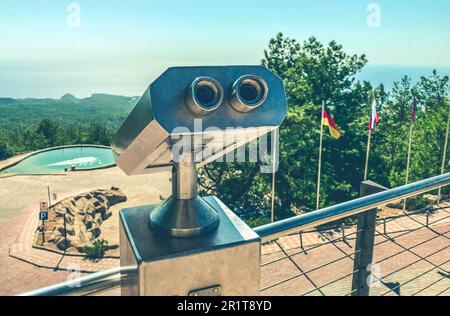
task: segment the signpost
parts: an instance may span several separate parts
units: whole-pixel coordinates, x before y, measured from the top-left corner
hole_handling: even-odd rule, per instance
[[[44,222],[47,221],[48,221],[48,212],[40,212],[39,215],[39,219]]]
[[[48,212],[48,202],[44,201],[42,202],[40,202],[40,211],[43,212]]]
[[[44,201],[40,203],[39,221],[40,219],[42,222],[42,236],[43,238],[42,243],[45,243],[45,221],[48,221],[48,212],[49,206],[48,202]]]

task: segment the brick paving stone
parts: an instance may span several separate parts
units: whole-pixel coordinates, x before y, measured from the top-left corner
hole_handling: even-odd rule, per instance
[[[437,266],[439,266],[444,265],[449,259],[450,261],[450,247],[445,247],[447,248],[443,249],[436,253],[428,257],[427,258],[428,261]]]
[[[395,232],[417,229],[423,226],[419,223],[407,217],[403,217],[401,218],[388,221],[386,225],[388,233]]]
[[[417,256],[408,252],[404,252],[397,255],[396,255],[377,264],[380,270],[381,276],[385,277],[390,274],[395,272],[398,270],[403,269],[409,265],[412,264],[417,261],[422,260]]]
[[[395,242],[406,248],[410,248],[420,244],[424,242],[426,242],[430,239],[436,236],[436,233],[425,227],[419,229],[395,238]]]
[[[393,256],[404,250],[401,247],[388,239],[383,237],[384,241],[375,246],[374,249],[373,262],[377,263],[385,261],[389,257]]]
[[[290,236],[279,238],[278,243],[284,250],[288,250],[298,248],[300,247],[300,240],[298,235],[292,235]]]
[[[276,286],[261,292],[261,295],[268,296],[298,296],[302,295],[307,292],[311,291],[315,289],[314,285],[304,276],[300,276]]]
[[[446,289],[446,290],[439,292],[438,296],[450,296],[450,287]]]
[[[333,263],[314,271],[306,273],[313,283],[320,287],[320,286],[324,286],[330,284],[330,283],[342,278],[342,279],[347,278],[353,270],[353,260],[346,258]],[[346,288],[341,292],[350,292],[350,288]],[[342,282],[340,279],[338,282]]]
[[[263,244],[261,248],[261,254],[264,255],[270,254],[274,253],[279,252],[282,250],[276,242],[271,242],[269,243]]]
[[[351,294],[352,288],[352,276],[348,276],[332,284],[322,287],[321,290],[324,294],[326,296],[345,296]]]
[[[448,238],[450,238],[450,223],[445,223],[435,226],[433,226],[432,229],[438,233],[443,235]]]
[[[286,255],[281,251],[270,254],[262,255],[261,258],[261,265],[266,265],[279,260],[283,258],[286,258]]]
[[[272,264],[267,265],[261,268],[261,280],[260,284],[262,290],[268,287],[289,279],[300,274],[300,272],[294,264],[288,259],[284,259]]]
[[[307,293],[303,295],[307,297],[312,296],[310,297],[325,296],[322,293],[317,290],[312,292],[307,292]]]
[[[411,286],[410,293],[404,293],[404,295],[427,296],[432,296],[437,294],[435,293],[440,293],[450,287],[450,279],[446,277],[443,277],[442,272],[438,269],[433,269],[432,271],[428,272],[419,278],[417,281],[413,281]],[[411,287],[416,286],[415,290]]]
[[[352,258],[354,258],[355,249],[356,241],[355,239],[348,239],[344,242],[345,241],[339,241],[332,243],[344,253],[348,255]]]
[[[433,282],[433,278],[430,278],[431,274],[428,274],[426,271],[433,270],[433,266],[425,261],[421,261],[414,264],[385,278],[383,278],[383,282],[388,283],[396,283],[400,284],[399,288],[400,292],[400,295],[407,296],[411,295]]]
[[[417,255],[422,257],[426,257],[434,253],[447,248],[450,246],[450,242],[447,238],[439,236],[440,235],[435,234],[433,239],[430,240],[420,245],[414,247],[410,249],[411,251]]]
[[[309,271],[317,268],[323,265],[328,264],[333,261],[340,258],[346,256],[340,252],[336,247],[331,244],[328,244],[321,247],[311,250],[307,254],[303,253],[298,255],[293,256],[292,259],[305,271]]]

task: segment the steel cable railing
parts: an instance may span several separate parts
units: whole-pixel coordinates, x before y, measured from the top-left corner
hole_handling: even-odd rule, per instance
[[[327,208],[266,225],[256,228],[255,231],[264,241],[268,241],[276,239],[325,224],[330,223],[377,208],[384,205],[395,202],[427,192],[450,184],[450,173],[448,173],[393,189],[368,196],[333,206]]]
[[[380,247],[388,243],[398,246],[400,250],[375,262],[375,264],[380,264],[396,257],[400,257],[405,253],[412,253],[417,259],[381,277],[373,276],[372,286],[376,282],[380,282],[389,290],[380,295],[385,295],[392,293],[400,292],[400,287],[410,284],[433,271],[437,269],[441,269],[448,261],[437,265],[428,259],[448,249],[450,245],[437,248],[426,256],[422,256],[415,250],[430,243],[440,238],[444,238],[450,240],[446,235],[450,230],[445,230],[440,233],[434,230],[433,226],[450,218],[450,214],[446,210],[442,209],[447,215],[442,217],[432,222],[424,222],[416,221],[420,226],[416,228],[401,232],[393,238],[386,235],[378,230],[376,230],[377,236],[385,236],[385,240],[373,244]],[[326,242],[298,252],[287,254],[282,245],[277,243],[280,248],[286,255],[282,258],[278,258],[262,265],[264,267],[295,256],[306,253],[312,249],[319,249],[330,244],[344,254],[344,255],[312,269],[305,271],[300,267],[300,273],[263,288],[262,292],[275,288],[299,277],[304,276],[308,279],[314,288],[301,294],[301,289],[298,289],[297,295],[308,295],[317,291],[320,295],[325,295],[322,289],[341,281],[360,271],[357,270],[353,271],[343,276],[337,277],[323,285],[317,286],[316,280],[308,277],[308,273],[320,271],[347,258],[354,261],[354,256],[359,252],[358,250],[348,253],[341,248],[338,244],[343,242],[350,235],[355,235],[361,231],[356,231],[342,237],[334,239],[329,238],[325,232],[321,230],[317,230],[316,232],[326,238]],[[397,285],[388,287],[385,280],[403,271],[407,270],[420,262],[425,262],[432,268]],[[421,230],[428,230],[432,232],[432,236],[406,247],[394,240],[398,239],[404,239]],[[445,274],[439,278],[425,285],[420,289],[415,289],[414,295],[419,294],[450,277],[449,275]],[[346,296],[354,294],[357,290],[353,288],[351,291],[344,294]],[[423,211],[429,210],[433,205],[423,209]],[[383,225],[382,222],[378,221],[377,227]],[[447,289],[438,294],[446,293]],[[280,295],[284,289],[280,289]],[[400,219],[406,217],[401,215]],[[347,247],[352,247],[348,243]],[[392,235],[397,232],[391,232]]]

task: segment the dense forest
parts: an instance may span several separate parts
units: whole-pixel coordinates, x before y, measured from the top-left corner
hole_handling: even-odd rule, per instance
[[[135,98],[102,94],[95,94],[88,98],[78,99],[68,93],[59,100],[49,99],[20,99],[0,98],[0,160],[15,154],[55,146],[73,144],[92,144],[109,145],[112,135],[127,115],[136,102]]]
[[[276,179],[276,192],[275,211],[278,219],[315,209],[318,155],[322,100],[327,100],[327,110],[332,114],[343,136],[336,140],[325,134],[323,148],[321,207],[349,200],[358,196],[360,182],[363,178],[371,99],[376,97],[381,121],[372,139],[372,153],[370,157],[370,179],[390,188],[404,184],[406,167],[409,130],[411,122],[411,106],[414,97],[418,100],[417,119],[414,129],[413,147],[410,181],[417,181],[440,173],[450,103],[448,98],[449,78],[441,75],[436,71],[414,83],[407,77],[397,79],[392,90],[387,92],[383,86],[372,86],[370,82],[357,80],[356,75],[369,63],[365,55],[348,55],[341,45],[333,41],[326,45],[311,37],[302,43],[279,34],[271,40],[264,54],[263,64],[282,78],[285,83],[289,108],[288,116],[280,129],[280,164]],[[17,153],[65,144],[89,143],[109,145],[112,135],[135,103],[135,98],[97,94],[85,99],[78,99],[68,94],[59,100],[0,99],[0,160]],[[271,175],[259,173],[261,163],[212,163],[201,171],[203,192],[217,194],[241,216],[248,219],[264,217],[268,218],[270,207]]]

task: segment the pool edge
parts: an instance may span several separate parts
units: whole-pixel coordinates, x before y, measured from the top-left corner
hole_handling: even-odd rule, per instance
[[[35,155],[46,152],[54,150],[62,149],[66,148],[83,147],[92,147],[96,148],[113,149],[109,146],[100,145],[86,144],[80,144],[76,145],[69,145],[59,146],[38,150],[25,155],[25,156],[16,161],[1,168],[0,169],[0,173],[1,173],[5,170],[15,166],[25,160]],[[116,166],[115,162],[114,164],[106,165],[101,167],[95,168],[75,170],[78,172],[81,171],[90,171],[106,169],[112,168]]]

